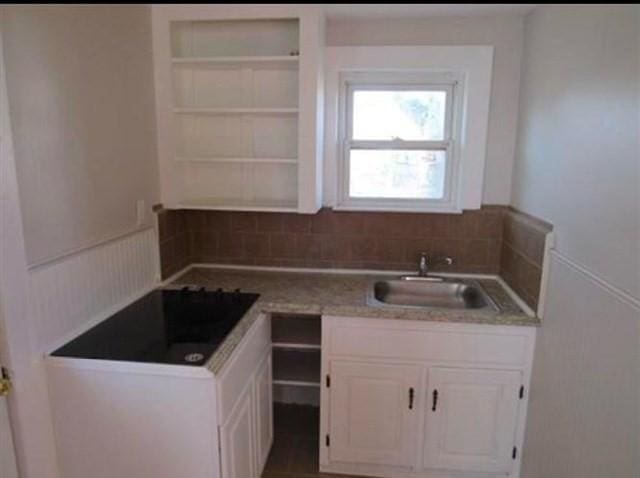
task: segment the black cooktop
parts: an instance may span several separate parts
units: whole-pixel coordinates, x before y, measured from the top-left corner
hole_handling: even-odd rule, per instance
[[[188,365],[201,365],[205,363],[260,295],[251,293],[234,292],[212,291],[192,287],[178,290],[154,290],[52,353],[53,356],[78,358]]]

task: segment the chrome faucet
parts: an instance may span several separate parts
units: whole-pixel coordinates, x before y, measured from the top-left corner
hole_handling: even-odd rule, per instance
[[[431,263],[436,263],[440,262],[444,263],[448,265],[452,265],[454,260],[450,257],[447,257],[435,259],[431,261],[428,258],[426,252],[421,252],[420,259],[418,271],[418,277],[428,277],[429,273],[428,270]]]

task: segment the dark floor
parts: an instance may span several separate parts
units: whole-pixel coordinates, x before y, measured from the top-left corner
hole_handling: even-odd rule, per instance
[[[263,473],[261,478],[351,478],[344,475],[327,474],[318,472],[319,437],[319,408],[313,406],[274,403],[274,443]]]

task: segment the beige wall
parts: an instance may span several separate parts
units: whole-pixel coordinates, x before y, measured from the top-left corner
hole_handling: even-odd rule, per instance
[[[442,17],[427,19],[384,19],[358,20],[350,19],[330,20],[327,25],[326,42],[328,46],[399,45],[491,45],[495,46],[493,78],[488,133],[483,204],[510,204],[511,176],[515,144],[518,96],[523,35],[523,20],[521,16],[503,16],[481,17]]]
[[[569,5],[560,6],[539,6],[526,19],[518,142],[513,184],[513,204],[519,209],[553,223],[558,242],[552,255],[544,318],[537,340],[523,462],[523,478],[557,477],[568,478],[627,478],[640,476],[640,149],[639,135],[640,7],[633,5]]]
[[[151,224],[150,206],[158,200],[158,191],[150,23],[150,12],[147,6],[8,6],[2,10],[2,34],[22,212],[28,261],[32,264],[76,250],[134,229],[137,225],[136,200],[146,201],[146,223]]]

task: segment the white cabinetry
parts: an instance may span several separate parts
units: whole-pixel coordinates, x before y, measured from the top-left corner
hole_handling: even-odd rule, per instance
[[[217,375],[204,367],[200,367],[48,357],[46,361],[60,475],[66,478],[112,478],[135,477],[174,478],[259,478],[273,440],[270,321],[262,314],[251,326]]]
[[[255,389],[256,437],[256,454],[258,461],[258,469],[262,470],[266,463],[271,447],[273,440],[273,428],[272,365],[271,354],[268,354],[257,373],[255,381]]]
[[[232,414],[227,421],[220,429],[222,460],[222,473],[225,478],[257,478],[256,430],[256,422],[254,412],[254,399],[252,387],[249,385],[240,397]]]
[[[406,466],[412,465],[415,457],[417,439],[419,414],[416,405],[416,391],[420,390],[421,378],[421,367],[415,365],[395,364],[380,364],[337,360],[330,363],[331,388],[329,433],[331,440],[329,452],[331,461]]]
[[[322,64],[323,18],[319,8],[306,6],[159,5],[153,7],[154,61],[162,201],[167,208],[227,209],[315,213],[321,205],[322,83]]]
[[[427,478],[493,478],[519,475],[520,453],[524,434],[527,394],[536,329],[530,327],[431,323],[427,322],[336,317],[322,317],[322,371],[325,381],[321,394],[321,433],[327,437],[320,447],[320,470],[326,472],[361,475]]]
[[[500,472],[508,473],[513,468],[513,449],[515,445],[518,414],[520,403],[520,389],[523,383],[522,372],[513,370],[485,370],[444,368],[436,367],[429,370],[428,383],[424,467],[428,467],[475,471]]]

